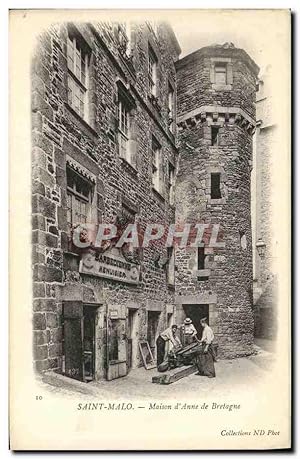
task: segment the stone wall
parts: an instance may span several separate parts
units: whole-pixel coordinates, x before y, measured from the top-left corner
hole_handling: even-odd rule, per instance
[[[76,301],[97,306],[96,325],[96,379],[105,377],[106,342],[106,317],[112,305],[128,315],[129,308],[137,311],[134,335],[138,341],[147,338],[147,311],[160,311],[158,333],[165,327],[176,302],[176,308],[171,321],[181,323],[184,318],[183,304],[208,304],[209,320],[218,339],[220,357],[234,357],[251,353],[253,338],[251,222],[250,213],[250,173],[252,166],[252,137],[255,114],[255,82],[258,68],[246,53],[229,45],[204,48],[178,61],[179,46],[167,25],[162,24],[155,30],[147,23],[133,24],[130,37],[131,53],[129,57],[120,45],[118,24],[53,25],[38,38],[32,64],[32,164],[33,310],[34,358],[35,368],[40,371],[51,369],[62,371],[63,342],[62,315],[64,302]],[[175,208],[169,204],[168,187],[168,163],[176,167],[176,219],[178,223],[220,223],[219,242],[224,243],[218,248],[205,247],[205,276],[197,271],[197,252],[196,248],[176,249],[175,289],[168,286],[166,273],[168,254],[162,240],[147,248],[135,250],[133,255],[140,268],[140,278],[137,286],[80,273],[81,254],[72,243],[67,223],[67,166],[73,166],[93,184],[91,223],[117,223],[121,217],[123,205],[135,214],[135,221],[143,230],[147,222],[169,224],[175,221]],[[68,105],[67,84],[67,39],[70,27],[88,51],[89,83],[87,95],[88,119],[83,119]],[[136,159],[134,166],[120,156],[118,136],[118,97],[120,90],[126,93],[131,105],[132,136],[130,140]],[[160,194],[152,188],[152,135],[160,143],[163,154],[162,174],[164,187]],[[157,96],[154,100],[149,93],[148,59],[149,45],[157,57]],[[168,106],[168,90],[171,85],[177,99],[177,123],[180,134],[178,155],[176,130],[171,133]],[[227,65],[227,83],[220,87],[214,79],[214,67],[219,60]],[[220,173],[221,199],[210,199],[211,173]],[[219,127],[219,144],[212,147],[211,126]],[[134,351],[134,365],[142,364],[137,347]]]
[[[79,24],[74,28],[89,49],[89,83],[88,98],[89,116],[88,121],[83,120],[67,103],[67,46],[68,25],[52,26],[38,38],[32,64],[32,220],[33,253],[32,257],[34,302],[33,306],[34,354],[35,368],[40,371],[51,369],[62,371],[62,301],[75,300],[99,304],[99,350],[105,343],[105,332],[103,322],[104,304],[138,305],[140,340],[145,338],[147,324],[146,305],[157,304],[162,313],[160,329],[166,325],[166,304],[174,304],[174,291],[167,288],[165,267],[154,262],[160,257],[167,257],[166,249],[161,245],[138,252],[141,268],[141,278],[137,287],[80,274],[78,270],[80,257],[70,242],[67,225],[66,163],[73,162],[94,180],[93,223],[104,222],[115,222],[124,203],[136,212],[136,222],[144,226],[147,221],[167,223],[174,220],[174,209],[169,206],[167,186],[161,196],[152,190],[152,171],[151,140],[153,134],[161,145],[164,158],[163,173],[167,184],[168,161],[175,163],[177,154],[175,138],[168,128],[167,89],[170,80],[176,89],[174,62],[177,58],[176,47],[167,27],[160,25],[156,35],[148,24],[134,25],[132,32],[132,58],[128,59],[120,51],[115,33],[115,25],[101,24]],[[135,104],[134,119],[137,160],[135,169],[119,156],[116,121],[118,116],[118,80],[127,88]],[[159,56],[159,76],[158,105],[154,106],[148,96],[148,41]],[[98,376],[103,377],[103,363],[98,369]]]
[[[254,63],[239,50],[231,46],[226,47],[215,46],[198,51],[176,63],[178,80],[179,148],[180,152],[179,167],[176,185],[176,220],[211,224],[220,224],[218,241],[223,243],[221,247],[210,248],[206,240],[205,255],[205,273],[197,271],[197,248],[176,249],[176,301],[179,306],[186,304],[209,304],[209,320],[214,330],[219,346],[220,356],[229,358],[252,353],[253,333],[252,270],[252,249],[250,195],[250,176],[252,165],[252,134],[254,130],[255,84],[257,69]],[[217,61],[226,62],[230,67],[227,84],[222,87],[216,87],[211,72],[212,63]],[[220,199],[212,199],[210,193],[210,173],[220,173]],[[211,136],[211,126],[219,127],[218,146],[212,146]],[[214,301],[209,300],[210,295],[215,297]]]
[[[276,301],[277,277],[274,276],[274,255],[277,249],[272,229],[272,204],[273,173],[276,167],[278,151],[278,130],[274,118],[274,101],[272,97],[272,69],[268,67],[260,77],[256,100],[257,110],[257,127],[254,138],[255,146],[252,193],[253,199],[252,205],[253,221],[253,239],[254,289],[255,319],[255,336],[261,338],[275,338],[277,331],[277,308]],[[263,246],[259,253],[257,249],[258,245]]]
[[[258,338],[271,339],[273,340],[276,339],[278,326],[277,321],[277,315],[278,311],[277,302],[277,288],[278,286],[276,277],[272,277],[264,286],[263,292],[259,294],[258,298],[255,298],[254,303],[254,336]]]

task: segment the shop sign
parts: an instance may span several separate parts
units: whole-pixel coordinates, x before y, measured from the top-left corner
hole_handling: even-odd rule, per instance
[[[118,249],[114,248],[110,250],[98,255],[96,259],[96,253],[90,252],[83,254],[79,267],[79,272],[81,273],[122,282],[130,284],[139,284],[140,266],[129,262],[125,258]]]

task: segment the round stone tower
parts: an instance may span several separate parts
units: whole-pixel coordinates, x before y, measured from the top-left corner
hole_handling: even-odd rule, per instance
[[[230,358],[251,354],[253,345],[252,262],[250,177],[252,166],[252,138],[255,128],[255,107],[256,81],[259,68],[244,50],[236,48],[230,43],[203,48],[177,61],[177,99],[179,142],[179,164],[176,182],[176,222],[206,224],[204,247],[176,248],[176,297],[177,321],[181,322],[187,315],[192,319],[200,335],[199,318],[206,316],[215,333],[220,358]],[[212,233],[218,231],[217,244],[213,243]]]

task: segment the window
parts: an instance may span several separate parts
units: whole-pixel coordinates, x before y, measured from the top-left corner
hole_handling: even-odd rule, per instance
[[[169,127],[171,132],[174,132],[175,124],[175,105],[174,94],[174,90],[170,84],[169,83],[168,98],[168,102],[169,122]]]
[[[68,76],[68,103],[82,118],[87,119],[87,98],[88,76],[88,54],[78,39],[73,36],[69,35],[67,45],[67,54]]]
[[[119,151],[121,158],[125,159],[128,163],[135,167],[135,163],[134,152],[130,148],[130,114],[129,109],[125,103],[121,98],[119,104]]]
[[[130,153],[129,148],[130,123],[130,116],[129,111],[127,107],[121,98],[119,101],[119,116],[118,120],[119,132],[119,152],[121,157],[130,163],[131,163]]]
[[[219,127],[213,126],[211,128],[211,145],[214,146],[218,146],[219,142]]]
[[[148,70],[149,86],[149,90],[150,94],[156,97],[157,93],[157,58],[151,46],[149,44],[148,59]]]
[[[161,194],[163,186],[162,181],[162,161],[161,148],[157,141],[153,138],[152,139],[152,180],[153,188]]]
[[[137,165],[137,143],[136,114],[136,105],[135,100],[130,91],[121,80],[117,80],[118,92],[118,133],[119,155],[122,158],[136,170]]]
[[[126,225],[135,223],[136,214],[135,210],[134,210],[130,208],[124,203],[122,203],[121,216],[122,220]]]
[[[167,248],[168,256],[167,275],[167,284],[170,286],[174,286],[175,282],[175,252],[174,247],[169,247]]]
[[[91,209],[93,186],[91,182],[90,182],[74,171],[71,168],[67,167],[67,222],[69,230],[79,224],[88,223],[91,218]]]
[[[169,162],[168,169],[168,179],[169,197],[169,203],[172,205],[174,205],[174,201],[175,181],[175,168],[173,164]]]
[[[209,257],[210,256],[205,253],[205,248],[204,246],[202,247],[198,247],[197,252],[197,279],[200,281],[206,281],[208,280],[210,275],[210,271],[207,266],[209,263]]]
[[[216,63],[215,66],[215,84],[220,85],[226,85],[227,83],[227,68],[226,64],[218,63]]]
[[[221,198],[220,181],[220,173],[212,173],[211,176],[211,199],[219,199]]]
[[[198,270],[202,270],[205,269],[205,256],[206,258],[205,252],[205,248],[204,246],[202,247],[198,247],[197,267]]]

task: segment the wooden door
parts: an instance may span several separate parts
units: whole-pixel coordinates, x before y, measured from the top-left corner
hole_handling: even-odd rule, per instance
[[[189,317],[192,321],[197,331],[197,338],[201,340],[203,329],[203,328],[200,323],[200,320],[205,317],[207,318],[207,322],[209,323],[209,305],[207,304],[190,304],[188,305],[183,305],[183,307],[186,317]]]
[[[70,377],[82,381],[84,372],[83,367],[83,308],[81,302],[64,302],[64,341],[65,363],[65,374]]]
[[[83,361],[84,371],[83,378],[85,382],[89,382],[95,378],[95,321],[96,311],[94,307],[84,306],[83,331]]]
[[[107,339],[107,380],[112,380],[127,375],[127,361],[126,330],[126,318],[115,318],[107,317],[107,334],[106,332]]]
[[[149,344],[153,356],[156,356],[156,341],[158,334],[158,325],[160,316],[160,312],[156,311],[148,311],[147,324],[147,340]]]
[[[134,309],[129,308],[128,310],[127,327],[127,368],[128,372],[132,367],[133,363],[133,349],[135,345],[136,347],[136,340],[134,340],[135,324],[137,311]]]

